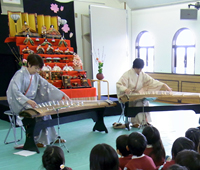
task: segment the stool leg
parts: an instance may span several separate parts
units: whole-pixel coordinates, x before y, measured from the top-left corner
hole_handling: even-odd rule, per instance
[[[17,142],[21,141],[23,137],[23,130],[25,133],[24,127],[23,126],[19,127],[21,128],[21,138],[19,139],[17,139],[16,134],[16,125],[15,116],[14,115],[12,116],[8,115],[11,125],[8,131],[4,141],[5,144],[15,143],[15,145],[18,145]],[[7,139],[10,133],[11,129],[13,130],[14,140],[9,142],[7,142]]]
[[[16,133],[14,125],[15,123],[14,116],[10,117],[12,116],[8,115],[10,123],[11,123],[11,125],[9,129],[5,139],[4,142],[6,144],[14,143],[15,142],[16,145]],[[9,135],[11,129],[13,129],[14,139],[14,141],[13,141],[7,142],[7,139]]]
[[[12,116],[13,120],[13,124],[12,125],[14,138],[15,145],[17,145],[18,140],[16,138],[16,123],[15,118],[16,117]]]
[[[4,141],[5,144],[9,144],[11,142],[7,142],[7,139],[9,134],[12,127],[12,125],[11,125],[8,131]]]

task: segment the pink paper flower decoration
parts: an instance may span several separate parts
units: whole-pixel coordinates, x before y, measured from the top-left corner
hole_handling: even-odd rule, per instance
[[[73,62],[74,66],[82,67],[83,65],[82,61],[79,56],[80,55],[75,54],[77,55],[74,55]]]
[[[63,11],[64,10],[64,6],[61,6],[60,9],[60,11]]]
[[[27,63],[27,60],[25,59],[23,59],[23,63]]]
[[[69,27],[68,24],[64,24],[65,25],[61,28],[66,34],[70,29]]]
[[[59,9],[57,4],[51,4],[50,10],[51,8],[52,12],[53,10],[55,14],[56,13],[60,10]]]

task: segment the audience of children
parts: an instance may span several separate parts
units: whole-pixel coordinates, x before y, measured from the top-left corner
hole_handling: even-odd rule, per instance
[[[117,152],[120,156],[119,161],[119,167],[123,170],[125,166],[131,159],[132,155],[131,156],[130,151],[127,150],[128,140],[128,135],[120,135],[116,140],[116,146]]]
[[[43,167],[47,170],[72,170],[71,168],[67,167],[65,167],[65,159],[63,150],[60,147],[56,146],[48,146],[45,150],[43,154],[42,159]]]
[[[134,170],[138,169],[147,170],[155,170],[156,168],[156,167],[151,157],[148,156],[144,154],[145,148],[146,150],[147,142],[147,141],[144,135],[138,132],[133,132],[129,135],[128,140],[128,144],[127,148],[131,153],[133,155],[131,160],[126,164],[124,170]]]
[[[200,132],[199,128],[189,128],[185,133],[185,137],[186,137],[193,141],[195,145],[195,149],[198,153],[199,152],[199,148],[200,138]]]
[[[184,150],[180,152],[179,152],[176,157],[175,162],[180,165],[183,166],[187,167],[190,170],[200,170],[200,154],[197,152],[193,150]]]
[[[90,153],[90,170],[122,170],[119,167],[119,161],[117,153],[110,145],[104,143],[102,144],[98,144],[93,147]]]
[[[158,129],[152,126],[147,126],[143,129],[142,134],[146,137],[147,141],[147,146],[144,152],[144,154],[150,156],[153,160],[156,166],[160,166],[164,164],[166,154],[165,153],[165,149],[164,149],[162,141]]]
[[[116,140],[116,151],[109,145],[104,143],[95,145],[92,149],[90,153],[90,170],[155,170],[200,170],[200,155],[199,151],[200,135],[200,129],[196,128],[191,128],[186,131],[185,136],[187,137],[180,137],[175,140],[172,146],[171,152],[172,156],[172,160],[164,162],[165,160],[165,151],[158,129],[152,126],[148,126],[143,129],[142,133],[138,132],[133,132],[129,135],[120,135]],[[63,150],[57,146],[48,146],[44,152],[42,159],[43,167],[47,170],[73,170],[70,168],[65,166],[65,159]],[[119,158],[117,154],[121,155]]]
[[[185,137],[181,137],[177,138],[174,142],[172,146],[171,152],[172,156],[172,160],[170,161],[168,161],[163,165],[162,170],[165,170],[170,166],[174,164],[175,164],[175,159],[178,153],[183,150],[185,149],[189,149],[194,150],[194,142],[189,139]]]

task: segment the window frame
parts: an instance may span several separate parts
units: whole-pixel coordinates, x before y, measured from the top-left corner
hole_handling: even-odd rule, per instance
[[[145,30],[146,31],[141,31],[137,36],[135,44],[136,56],[136,58],[140,58],[140,49],[146,49],[146,59],[145,57],[146,61],[145,61],[147,68],[148,66],[148,61],[149,63],[148,58],[148,53],[149,49],[155,49],[155,48],[154,44],[153,46],[139,46],[140,39],[144,33],[148,33],[152,34],[150,32]],[[153,61],[155,60],[154,59],[155,55],[153,53]],[[152,72],[154,72],[154,67],[153,67],[153,70]],[[153,63],[153,65],[154,66],[154,62]]]
[[[178,37],[181,32],[185,30],[189,30],[191,31],[190,29],[186,28],[182,28],[178,30],[175,34],[172,41],[172,73],[175,74],[187,74],[186,72],[182,73],[176,73],[175,68],[177,68],[177,49],[180,48],[184,48],[185,50],[184,61],[184,65],[186,71],[187,68],[187,60],[188,60],[187,56],[187,52],[188,48],[194,47],[195,49],[196,45],[195,44],[193,45],[176,45],[176,42]],[[194,71],[193,75],[195,73],[195,69],[194,67]],[[195,54],[194,56],[194,61],[195,61]],[[194,66],[195,66],[195,62],[194,62]]]

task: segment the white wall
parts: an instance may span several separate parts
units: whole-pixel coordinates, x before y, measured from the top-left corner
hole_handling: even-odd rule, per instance
[[[91,29],[92,46],[93,56],[93,79],[96,79],[96,75],[98,72],[98,65],[95,58],[102,60],[102,54],[106,55],[105,57],[103,69],[104,78],[109,81],[109,90],[110,94],[116,94],[116,83],[124,72],[127,71],[127,68],[131,62],[128,49],[127,34],[127,10],[121,9],[112,8],[108,7],[92,5],[90,9]],[[102,91],[101,94],[107,94],[106,85],[105,83],[101,83],[101,87]],[[98,51],[99,48],[99,53]]]
[[[76,15],[77,13],[77,18],[75,18],[76,32],[77,48],[77,52],[81,58],[83,55],[82,39],[81,22],[81,15],[89,15],[89,5],[95,4],[99,5],[103,5],[111,7],[120,8],[122,9],[123,7],[123,3],[119,3],[119,1],[117,0],[88,0],[80,1],[76,0],[78,1],[74,1],[74,8]]]
[[[88,70],[87,77],[91,79],[92,77],[92,68],[91,61],[91,53],[87,52],[89,56],[85,56],[85,58],[83,58],[87,51],[90,51],[90,49],[85,50],[85,52],[83,51],[82,30],[82,24],[83,24],[81,19],[83,16],[89,16],[89,5],[104,5],[110,7],[122,9],[124,8],[124,3],[122,3],[117,0],[74,0],[74,10],[76,15],[75,16],[75,26],[76,32],[77,50],[77,54],[79,55],[83,62],[83,70],[84,68],[87,72]],[[63,2],[69,2],[73,0],[58,0],[56,1]],[[131,17],[131,12],[128,13]],[[129,27],[131,27],[131,24],[129,24]],[[85,45],[88,46],[88,45],[89,44]],[[85,27],[87,27],[86,25]],[[88,27],[90,27],[89,25]],[[130,11],[130,8],[129,10]],[[130,33],[130,30],[129,31]]]
[[[198,63],[200,63],[200,23],[199,25],[200,17],[200,13],[198,13],[198,20],[180,20],[180,9],[186,9],[188,6],[188,4],[180,4],[182,5],[177,5],[161,7],[138,10],[132,11],[132,43],[133,41],[132,48],[133,56],[135,59],[135,41],[137,36],[141,31],[146,30],[152,33],[155,39],[155,59],[154,72],[171,73],[172,45],[172,41],[173,37],[177,30],[184,27],[188,28],[195,33],[196,41],[196,46],[195,69],[195,74],[200,74],[200,68]]]

